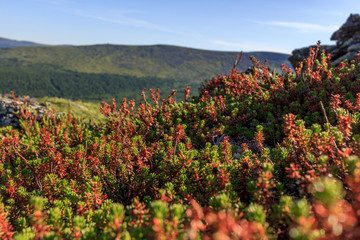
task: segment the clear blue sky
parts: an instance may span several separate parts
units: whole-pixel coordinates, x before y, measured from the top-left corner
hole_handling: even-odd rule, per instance
[[[293,49],[315,44],[319,39],[324,44],[335,44],[330,39],[332,33],[342,25],[351,13],[360,13],[360,0],[354,0],[289,0],[285,1],[281,0],[179,0],[0,0],[0,37],[18,40],[26,40],[49,44],[62,44],[85,45],[106,43],[140,45],[166,44],[213,50],[238,51],[273,51],[290,53]]]

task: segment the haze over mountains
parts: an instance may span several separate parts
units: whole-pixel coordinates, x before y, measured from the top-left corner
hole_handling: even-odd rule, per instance
[[[1,48],[14,47],[27,47],[40,46],[44,46],[43,44],[35,43],[36,42],[24,41],[13,40],[9,39],[0,37],[0,46]]]
[[[0,38],[0,93],[14,91],[18,94],[27,94],[35,97],[52,96],[86,100],[109,100],[114,97],[119,100],[124,97],[139,99],[141,88],[160,88],[163,94],[167,94],[174,88],[181,91],[188,86],[192,87],[193,94],[197,94],[197,88],[200,84],[200,78],[205,80],[222,73],[227,73],[233,65],[236,52],[209,51],[189,48],[166,45],[140,46],[112,45],[108,44],[85,46],[48,46],[26,41],[18,41]],[[262,62],[266,59],[270,60],[267,64],[273,69],[280,69],[280,65],[284,63],[290,66],[287,54],[268,52],[249,52],[244,54],[241,63],[237,66],[241,72],[253,65],[248,57],[253,56]]]

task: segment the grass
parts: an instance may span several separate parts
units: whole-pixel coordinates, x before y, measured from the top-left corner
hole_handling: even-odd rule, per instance
[[[50,108],[54,109],[58,112],[61,112],[68,113],[69,110],[71,110],[72,114],[76,117],[84,119],[87,122],[94,120],[96,122],[98,122],[103,120],[106,118],[100,113],[99,109],[101,105],[101,103],[91,102],[82,102],[81,100],[73,101],[66,99],[54,97],[44,97],[37,100],[41,103],[49,104]]]

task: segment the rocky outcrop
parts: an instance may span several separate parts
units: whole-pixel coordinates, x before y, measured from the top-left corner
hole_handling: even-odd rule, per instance
[[[40,121],[47,110],[46,104],[38,103],[35,98],[31,98],[26,96],[21,96],[14,98],[10,94],[0,95],[0,127],[11,126],[15,128],[19,128],[19,116],[21,107],[27,102],[28,109],[32,112],[37,113],[37,120]]]
[[[330,39],[336,41],[336,45],[327,45],[321,46],[320,51],[325,50],[325,54],[331,53],[332,59],[332,65],[338,65],[342,61],[346,59],[350,60],[355,59],[356,55],[360,50],[360,14],[351,14],[347,20],[337,31],[333,33]],[[304,59],[308,57],[310,47],[316,47],[315,45],[303,48],[295,49],[292,53],[292,55],[289,59],[294,68]]]

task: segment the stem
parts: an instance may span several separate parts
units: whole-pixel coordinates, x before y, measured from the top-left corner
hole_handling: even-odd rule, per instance
[[[324,106],[321,100],[320,102],[321,108],[326,120],[326,122],[330,124],[328,119],[327,116]]]
[[[328,119],[324,106],[321,100],[320,102],[321,108],[324,115],[327,123],[331,126],[331,125]],[[339,152],[339,147],[338,149],[335,139],[333,142],[335,146],[335,147]],[[329,131],[330,133],[330,128]]]

